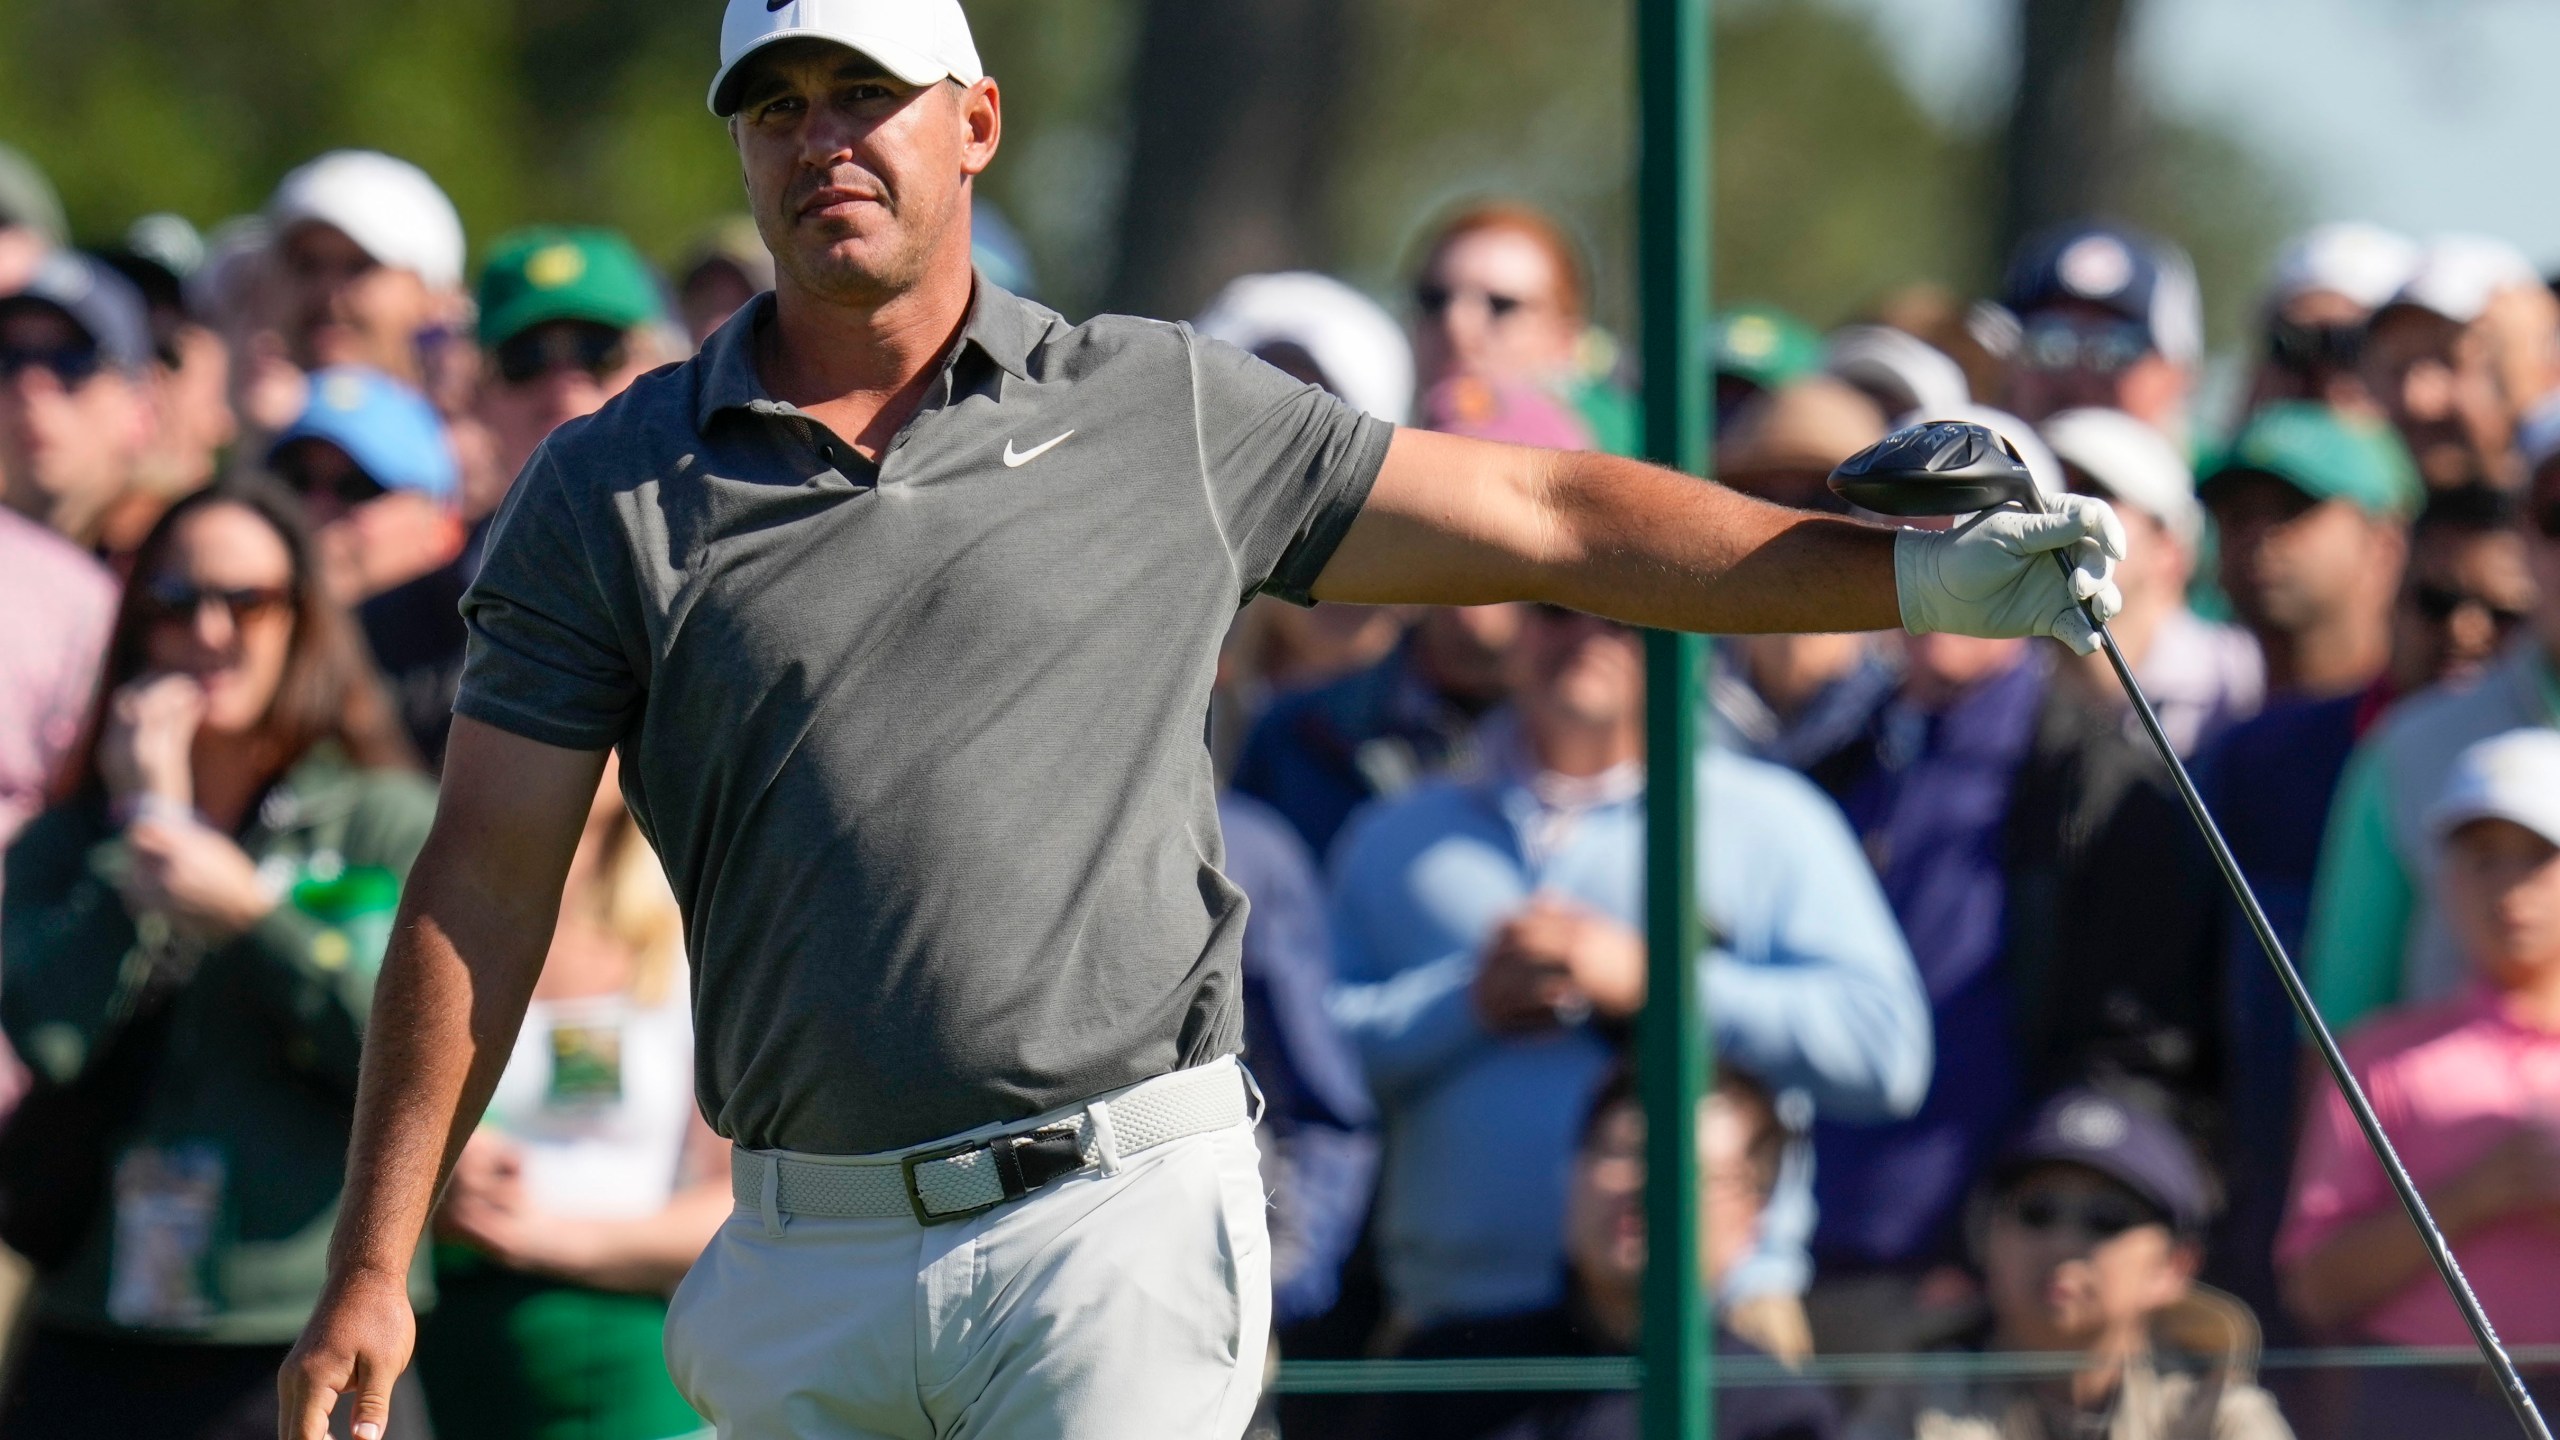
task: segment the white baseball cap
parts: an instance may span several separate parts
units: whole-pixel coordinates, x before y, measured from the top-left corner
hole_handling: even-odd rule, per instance
[[[343,150],[325,154],[288,173],[268,202],[267,218],[279,235],[299,223],[317,221],[342,231],[380,265],[413,271],[434,289],[458,288],[464,270],[465,240],[462,222],[448,197],[423,170],[406,161],[373,151]]]
[[[1318,273],[1298,271],[1243,276],[1229,283],[1192,324],[1197,333],[1250,352],[1275,343],[1293,344],[1305,350],[1336,394],[1363,411],[1398,425],[1409,420],[1415,383],[1411,350],[1402,326],[1376,302],[1340,281]]]
[[[2279,253],[2270,282],[2270,300],[2278,305],[2309,292],[2329,292],[2341,295],[2367,310],[2378,309],[2402,289],[2416,272],[2422,254],[2416,241],[2383,227],[2365,222],[2334,222],[2317,226],[2291,239]]]
[[[2535,727],[2506,732],[2473,744],[2458,757],[2441,794],[2426,816],[2428,831],[2440,840],[2467,823],[2483,819],[2503,819],[2522,826],[2560,846],[2560,730]]]
[[[2204,517],[2189,464],[2157,429],[2120,410],[2100,406],[2066,410],[2047,419],[2041,428],[2043,438],[2062,461],[2081,470],[2120,501],[2159,520],[2180,541],[2192,548],[2200,538]]]
[[[862,53],[907,84],[923,85],[948,78],[974,85],[984,74],[965,15],[957,0],[729,0],[721,30],[719,67],[707,95],[710,110],[723,118],[735,111],[737,98],[732,80],[742,59],[766,45],[799,37],[829,41]]]
[[[1861,324],[1844,327],[1827,337],[1822,371],[1873,397],[1888,414],[1911,410],[1937,411],[1971,403],[1972,396],[1963,369],[1944,352],[1903,330],[1881,325]]]
[[[2416,306],[2465,325],[2477,319],[2496,295],[2512,289],[2539,286],[2544,282],[2528,258],[2508,242],[2480,235],[2450,234],[2433,237],[2426,243],[2413,274],[2393,298],[2390,304]]]

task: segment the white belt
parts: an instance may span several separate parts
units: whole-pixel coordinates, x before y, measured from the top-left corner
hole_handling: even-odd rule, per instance
[[[732,1190],[737,1203],[759,1210],[769,1231],[779,1233],[783,1215],[831,1218],[911,1218],[926,1226],[960,1220],[1023,1196],[1060,1177],[1098,1167],[1108,1173],[1131,1156],[1171,1141],[1234,1126],[1259,1115],[1259,1094],[1239,1063],[1228,1057],[1191,1069],[1176,1071],[1034,1119],[908,1150],[854,1158],[732,1148]]]

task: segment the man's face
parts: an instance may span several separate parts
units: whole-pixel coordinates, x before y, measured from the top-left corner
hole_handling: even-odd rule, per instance
[[[2486,980],[2513,989],[2548,974],[2560,961],[2560,847],[2524,826],[2502,819],[2481,819],[2457,828],[2446,842],[2442,878],[2449,910],[2472,960]]]
[[[749,278],[735,265],[715,258],[700,265],[685,279],[678,298],[679,311],[695,346],[702,344],[730,317],[758,293]]]
[[[1552,725],[1592,728],[1627,724],[1641,711],[1644,693],[1644,671],[1641,641],[1633,628],[1605,619],[1549,605],[1533,605],[1511,658],[1514,700],[1531,729]]]
[[[2489,664],[2509,638],[2532,619],[2536,594],[2523,537],[2512,531],[2478,531],[2447,526],[2421,532],[2416,538],[2395,611],[2393,647],[2394,677],[2402,691],[2467,677]]]
[[[2040,308],[2025,317],[2009,394],[2010,408],[2022,418],[2037,423],[2064,410],[2085,407],[2116,408],[2164,430],[2181,419],[2187,387],[2185,370],[2156,351],[2144,327],[2088,302],[2067,301]]]
[[[423,380],[418,338],[436,322],[436,297],[417,273],[380,264],[341,230],[324,222],[307,220],[289,227],[275,242],[282,332],[290,359],[307,371],[340,364],[362,364],[415,384]]]
[[[87,544],[99,519],[132,483],[135,465],[151,437],[150,407],[143,391],[130,377],[108,365],[77,323],[50,305],[27,303],[0,308],[0,477],[5,477],[8,505]]]
[[[1646,1261],[1647,1237],[1644,1206],[1646,1124],[1642,1107],[1630,1099],[1613,1107],[1598,1123],[1577,1157],[1569,1183],[1564,1243],[1569,1264],[1586,1289],[1624,1292],[1640,1286]],[[1751,1250],[1757,1241],[1769,1177],[1756,1171],[1751,1153],[1755,1122],[1754,1113],[1713,1092],[1702,1101],[1699,1114],[1700,1212],[1704,1227],[1702,1251],[1708,1286],[1716,1286]]]
[[[648,368],[653,357],[637,335],[593,322],[563,320],[532,326],[491,350],[475,407],[491,436],[497,468],[509,477],[519,472],[543,439],[561,424],[597,411]]]
[[[2347,500],[2318,500],[2272,475],[2245,475],[2225,480],[2215,488],[2212,509],[2221,531],[2220,578],[2238,616],[2249,629],[2262,635],[2299,633],[2329,622],[2373,593],[2376,569],[2387,568],[2395,584],[2400,570],[2402,544],[2396,524],[2375,518]]]
[[[2387,308],[2376,317],[2363,351],[2363,379],[2407,445],[2427,486],[2439,488],[2498,477],[2515,420],[2497,381],[2490,346],[2480,330],[2410,304]]]
[[[2192,1246],[2181,1243],[2153,1209],[2120,1183],[2077,1165],[2055,1164],[2033,1169],[2011,1184],[1995,1203],[1982,1249],[1985,1285],[2000,1345],[2010,1350],[2083,1351],[2108,1338],[2138,1331],[2153,1314],[2184,1297],[2199,1259]]]
[[[1425,389],[1450,375],[1464,373],[1492,379],[1547,383],[1573,366],[1582,326],[1566,295],[1567,282],[1548,247],[1529,235],[1510,226],[1488,226],[1462,231],[1439,244],[1426,262],[1415,286],[1415,352],[1419,388]]]
[[[794,40],[771,46],[752,59],[731,124],[755,221],[785,285],[838,304],[867,308],[911,289],[934,268],[966,257],[969,228],[969,181],[993,159],[1000,131],[997,92],[992,80],[965,87],[946,81],[919,87],[901,81],[864,56],[828,42]]]

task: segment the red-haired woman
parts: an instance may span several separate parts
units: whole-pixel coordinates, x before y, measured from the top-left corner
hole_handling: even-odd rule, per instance
[[[226,482],[179,501],[146,537],[114,628],[89,737],[60,798],[9,850],[0,916],[0,1023],[40,1080],[66,1086],[107,1065],[135,1078],[96,1130],[95,1197],[36,1284],[34,1330],[0,1419],[12,1440],[128,1433],[175,1437],[271,1436],[277,1426],[274,1372],[317,1298],[345,1160],[361,1028],[400,881],[424,839],[435,805],[347,617],[320,594],[309,537],[289,493],[256,480]]]

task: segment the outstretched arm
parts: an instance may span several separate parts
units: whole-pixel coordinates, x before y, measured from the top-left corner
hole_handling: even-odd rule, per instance
[[[2011,513],[1955,533],[1904,531],[1778,507],[1674,471],[1604,455],[1531,449],[1413,430],[1398,430],[1363,509],[1312,590],[1328,601],[1469,604],[1515,599],[1548,601],[1648,626],[1718,633],[1843,632],[1910,627],[1999,635],[2053,634],[2085,651],[2091,642],[2072,600],[2095,595],[2104,615],[2117,607],[2107,561],[2122,554],[2122,533],[2102,504],[2064,496],[2050,515]],[[2045,552],[2068,549],[2081,573],[2069,582]]]
[[[280,1374],[283,1440],[322,1440],[330,1411],[345,1397],[354,1396],[354,1435],[379,1440],[392,1384],[409,1359],[415,1328],[406,1297],[406,1275],[438,1189],[496,1086],[553,936],[566,870],[601,775],[604,753],[558,749],[457,716],[435,824],[408,880],[394,934],[379,977],[362,1059],[346,1187],[330,1251],[328,1279],[312,1319]]]

